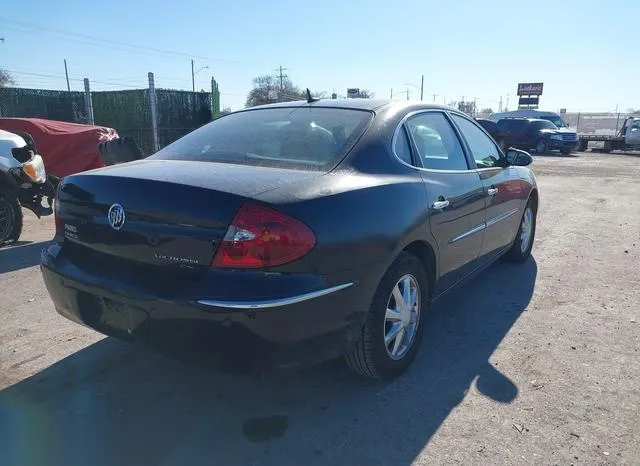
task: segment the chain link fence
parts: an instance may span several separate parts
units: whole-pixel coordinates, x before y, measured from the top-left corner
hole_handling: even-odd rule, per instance
[[[212,120],[214,115],[219,113],[219,91],[216,83],[212,82],[212,92],[195,92],[165,89],[143,89],[90,92],[90,101],[86,92],[16,88],[6,87],[0,89],[0,117],[19,117],[40,118],[86,124],[90,122],[89,112],[92,108],[95,125],[114,128],[121,137],[129,136],[134,139],[144,157],[154,153],[154,138],[151,108],[151,100],[155,95],[157,136],[160,149],[177,139]]]

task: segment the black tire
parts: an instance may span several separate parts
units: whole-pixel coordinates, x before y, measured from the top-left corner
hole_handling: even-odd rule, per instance
[[[578,144],[577,151],[584,152],[587,150],[588,146],[588,141],[584,140],[580,140]]]
[[[23,223],[23,215],[21,207],[17,199],[15,198],[11,198],[0,192],[0,246],[17,241],[21,235]]]
[[[548,149],[548,145],[545,139],[539,139],[536,143],[536,153],[539,154],[544,154],[546,153]]]
[[[424,325],[428,304],[428,280],[426,271],[421,262],[413,255],[407,252],[402,252],[388,269],[379,284],[369,311],[358,342],[345,357],[348,366],[355,372],[366,377],[382,380],[392,379],[400,375],[409,367],[416,355],[424,332]],[[407,346],[406,352],[398,359],[392,358],[384,341],[385,335],[385,318],[387,309],[392,292],[397,282],[406,275],[410,275],[416,280],[418,295],[418,319],[412,339]]]
[[[571,153],[571,149],[569,148],[564,148],[560,149],[561,154],[565,155],[569,155]]]
[[[531,198],[528,202],[522,215],[520,225],[514,241],[509,250],[504,254],[503,258],[507,261],[517,263],[521,263],[525,262],[529,259],[535,238],[537,215],[536,205]],[[531,212],[531,230],[526,248],[522,247],[523,242],[522,238],[524,230],[525,218],[529,209]]]

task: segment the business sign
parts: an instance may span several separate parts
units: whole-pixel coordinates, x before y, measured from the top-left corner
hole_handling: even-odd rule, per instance
[[[361,95],[360,94],[359,88],[348,88],[347,91],[347,98],[357,98]]]
[[[519,83],[517,93],[518,96],[526,95],[531,96],[533,95],[538,96],[542,95],[543,91],[543,83]]]
[[[533,97],[520,97],[519,100],[518,105],[521,106],[539,105],[539,98],[540,97],[537,96]]]
[[[566,114],[567,110],[566,108],[561,108],[559,113],[562,114]]]

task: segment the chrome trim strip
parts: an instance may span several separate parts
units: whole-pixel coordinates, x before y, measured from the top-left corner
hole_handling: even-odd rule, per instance
[[[499,215],[492,218],[486,221],[486,227],[488,227],[508,218],[518,212],[518,209],[513,209],[511,210]]]
[[[451,244],[463,239],[471,235],[481,231],[485,229],[486,227],[485,223],[482,223],[465,232],[462,233],[449,240],[449,244]]]
[[[353,286],[354,282],[350,282],[324,289],[295,296],[261,301],[229,301],[207,300],[199,300],[198,304],[209,306],[233,309],[265,309],[289,305],[309,300],[330,294]]]

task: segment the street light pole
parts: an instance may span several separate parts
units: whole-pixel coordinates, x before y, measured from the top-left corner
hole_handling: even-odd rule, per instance
[[[194,61],[192,58],[191,62],[191,66],[192,82],[192,92],[195,92],[195,78],[194,65]]]
[[[424,81],[424,73],[421,78],[420,98],[421,102],[423,99]]]

